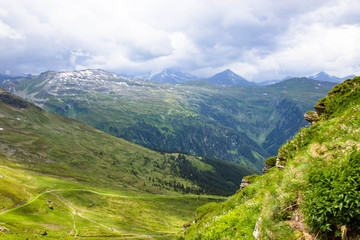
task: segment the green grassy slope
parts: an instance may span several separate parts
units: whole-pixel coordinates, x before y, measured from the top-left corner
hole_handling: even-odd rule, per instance
[[[97,188],[65,178],[57,176],[53,177],[24,169],[4,166],[4,158],[1,158],[0,172],[1,176],[0,183],[1,200],[0,221],[0,239],[27,239],[41,238],[45,231],[49,239],[79,239],[171,239],[182,230],[183,223],[190,220],[193,215],[195,208],[212,201],[223,201],[223,197],[174,194],[173,195],[147,194],[140,194],[129,190],[123,191],[97,187]]]
[[[0,89],[0,238],[13,239],[21,239],[39,237],[46,230],[49,237],[57,238],[62,235],[67,239],[77,235],[85,238],[104,237],[111,239],[123,237],[145,239],[149,237],[157,239],[168,239],[181,230],[183,223],[191,218],[196,207],[210,201],[222,200],[224,197],[211,197],[203,195],[185,195],[183,193],[228,195],[237,189],[243,176],[254,172],[235,164],[213,159],[192,157],[181,154],[171,154],[156,152],[115,137],[95,129],[81,122],[60,115],[49,113],[22,99]]]
[[[185,239],[256,239],[283,239],[359,239],[360,235],[359,223],[360,219],[360,133],[360,77],[356,77],[336,86],[330,91],[328,96],[320,100],[316,106],[319,112],[318,122],[308,128],[301,129],[295,138],[280,148],[277,158],[276,167],[271,168],[265,175],[248,178],[251,184],[240,190],[225,202],[217,204],[213,203],[200,207],[197,211],[197,216],[195,220],[190,222],[185,232]]]
[[[326,95],[334,84],[319,82],[306,79],[293,79],[267,87],[259,87],[219,86],[199,81],[178,85],[119,78],[109,73],[96,71],[89,75],[87,71],[64,73],[47,72],[35,77],[13,80],[3,84],[7,89],[41,106],[49,111],[58,113],[83,121],[96,128],[106,132],[114,136],[123,138],[140,145],[153,149],[159,149],[171,152],[186,152],[192,155],[201,156],[207,156],[235,162],[261,170],[264,158],[275,155],[280,145],[284,143],[296,133],[298,129],[307,123],[300,117],[315,104],[318,99]]]
[[[1,139],[1,150],[6,157],[26,166],[27,168],[46,173],[62,176],[70,176],[81,181],[94,183],[111,187],[137,189],[157,193],[178,190],[189,191],[201,193],[206,189],[207,193],[226,194],[234,190],[241,180],[242,176],[250,170],[235,164],[227,163],[222,164],[219,160],[205,162],[202,158],[191,157],[179,154],[170,154],[155,152],[122,139],[116,138],[93,128],[81,122],[58,115],[48,113],[33,105],[13,95],[3,91],[0,95],[1,112],[0,124],[3,129],[0,133]],[[222,179],[221,172],[221,167],[225,169],[233,169],[234,175],[239,175],[230,179]],[[195,179],[196,175],[207,174],[207,179]],[[219,182],[222,187],[212,188],[212,181]],[[214,169],[214,164],[218,164],[219,169]],[[186,175],[189,171],[195,176]]]

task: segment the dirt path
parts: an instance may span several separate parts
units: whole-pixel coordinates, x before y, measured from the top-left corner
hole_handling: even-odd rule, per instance
[[[76,228],[76,223],[75,218],[74,216],[77,212],[73,206],[72,204],[67,204],[69,203],[65,202],[63,198],[62,198],[58,195],[54,193],[50,193],[53,195],[66,206],[71,210],[71,214],[73,221],[73,227],[74,233],[74,237],[77,237],[78,232]]]
[[[84,216],[84,210],[80,208],[76,208],[72,203],[64,198],[59,194],[67,191],[82,192],[87,192],[99,195],[112,197],[125,198],[132,199],[132,198],[136,199],[140,199],[153,198],[151,199],[160,198],[174,198],[174,196],[161,195],[157,196],[129,196],[113,194],[103,193],[92,190],[84,189],[55,189],[51,190],[47,190],[37,195],[24,204],[0,213],[2,215],[16,210],[27,206],[31,204],[42,196],[46,194],[50,194],[54,196],[63,204],[70,210],[73,221],[73,227],[74,238],[78,237],[79,232],[76,225],[75,215],[85,220],[111,231],[116,234],[120,237],[124,237],[124,239],[138,239],[139,237],[144,238],[151,239],[155,239],[151,236],[162,236],[167,235],[173,233],[168,233],[148,235],[143,234],[129,233],[107,226],[92,219],[88,217]],[[175,198],[188,197],[196,197],[198,196],[193,196],[175,196]]]

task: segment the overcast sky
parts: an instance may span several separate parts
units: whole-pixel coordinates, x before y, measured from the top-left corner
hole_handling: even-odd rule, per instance
[[[138,74],[161,71],[166,68],[176,69],[202,77],[208,77],[228,68],[251,81],[257,81],[282,78],[286,76],[307,76],[322,71],[342,77],[351,74],[360,75],[360,0],[354,0],[188,0],[26,0],[0,0],[0,73],[12,74],[31,73],[35,74],[48,70],[78,70],[90,68],[98,68],[118,73]]]

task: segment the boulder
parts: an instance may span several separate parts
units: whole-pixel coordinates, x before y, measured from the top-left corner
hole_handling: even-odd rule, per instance
[[[306,121],[307,121],[312,125],[316,123],[319,120],[319,116],[317,112],[311,111],[309,111],[305,113],[304,117]]]

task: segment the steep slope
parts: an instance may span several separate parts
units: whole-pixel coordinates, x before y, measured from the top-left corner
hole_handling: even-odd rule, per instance
[[[267,172],[262,176],[248,176],[243,181],[243,188],[225,202],[217,204],[213,203],[203,206],[197,210],[197,218],[186,225],[185,239],[359,239],[360,235],[359,223],[360,219],[360,133],[360,77],[344,81],[332,89],[327,97],[321,99],[315,107],[317,112],[308,112],[313,118],[312,125],[308,128],[301,129],[295,138],[280,148],[277,158],[271,158],[267,160]]]
[[[228,85],[247,86],[255,85],[253,84],[242,77],[236,74],[229,69],[226,70],[220,73],[218,73],[211,77],[205,80],[214,84]]]
[[[319,98],[320,95],[314,94],[313,90],[322,89],[325,87],[329,89],[335,85],[328,82],[315,81],[305,78],[292,78],[279,83],[268,86],[265,88],[284,93],[289,97],[282,100],[276,104],[276,109],[275,113],[281,118],[275,122],[274,127],[266,137],[262,145],[265,150],[273,155],[276,155],[280,145],[284,144],[289,138],[288,136],[294,136],[300,128],[305,126],[306,122],[303,117],[304,114],[308,109],[309,111]]]
[[[3,85],[8,90],[44,108],[49,111],[59,113],[83,121],[96,128],[104,131],[114,136],[124,138],[130,141],[152,149],[158,149],[171,152],[185,152],[198,156],[208,156],[236,162],[259,170],[263,168],[263,159],[275,154],[281,144],[285,143],[299,128],[306,125],[305,121],[299,117],[311,109],[318,99],[325,95],[334,84],[301,79],[292,79],[272,86],[264,87],[227,86],[210,84],[199,81],[178,85],[121,78],[114,74],[99,70],[85,70],[76,72],[48,72],[29,78],[23,78],[7,81]]]

